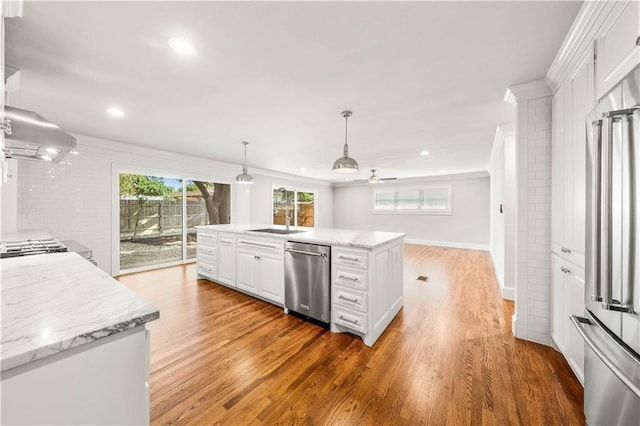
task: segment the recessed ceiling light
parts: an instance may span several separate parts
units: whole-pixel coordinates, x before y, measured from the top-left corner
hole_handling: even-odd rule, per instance
[[[302,171],[306,171],[306,168],[304,167],[300,167],[299,170]]]
[[[58,151],[56,149],[52,148],[46,148],[46,151],[52,154],[58,154]]]
[[[169,46],[177,53],[186,56],[194,56],[197,54],[197,50],[188,40],[180,38],[172,38],[168,40]]]
[[[429,151],[425,150],[421,151],[420,154],[421,156],[425,156],[429,155]]]
[[[74,151],[69,152],[74,155],[78,155],[81,153],[78,151],[72,150]]]
[[[108,109],[107,108],[107,113],[115,117],[123,117],[124,115],[124,114],[123,110],[117,107],[112,107]]]

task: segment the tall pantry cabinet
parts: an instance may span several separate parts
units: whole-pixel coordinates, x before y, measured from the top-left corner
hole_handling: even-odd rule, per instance
[[[554,96],[553,103],[552,176],[552,290],[553,309],[552,322],[552,338],[557,347],[563,353],[579,380],[583,381],[584,352],[581,338],[570,320],[569,315],[583,315],[584,305],[585,217],[585,197],[586,127],[584,119],[595,104],[594,89],[594,76],[595,62],[591,48],[580,60],[577,67],[561,85]]]

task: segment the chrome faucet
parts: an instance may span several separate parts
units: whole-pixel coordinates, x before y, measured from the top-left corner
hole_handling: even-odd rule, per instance
[[[287,191],[284,187],[281,187],[277,189],[277,193],[282,193],[285,198],[286,203],[285,204],[285,216],[286,228],[287,232],[289,230],[291,217],[289,215],[289,199]]]

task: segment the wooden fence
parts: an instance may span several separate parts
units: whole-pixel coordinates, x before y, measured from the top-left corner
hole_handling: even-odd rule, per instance
[[[137,238],[146,238],[178,235],[182,234],[182,200],[170,199],[163,200],[120,200],[120,239]],[[187,199],[187,232],[195,232],[194,226],[210,224],[205,204],[203,199]]]

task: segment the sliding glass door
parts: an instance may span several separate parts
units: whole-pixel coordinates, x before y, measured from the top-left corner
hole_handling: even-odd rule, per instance
[[[230,185],[226,184],[172,177],[125,173],[119,173],[119,270],[126,272],[184,262],[196,258],[196,226],[202,225],[230,223]]]

